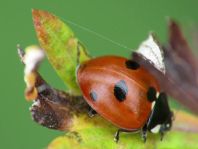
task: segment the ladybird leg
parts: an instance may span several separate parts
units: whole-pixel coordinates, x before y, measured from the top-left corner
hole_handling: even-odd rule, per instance
[[[141,134],[141,136],[145,144],[147,137],[147,125],[146,123],[142,129]]]
[[[121,129],[118,129],[115,134],[114,139],[114,140],[117,144],[119,140],[119,137]]]
[[[120,136],[120,132],[127,132],[131,133],[139,131],[139,129],[129,130],[122,129],[118,129],[116,133],[115,134],[114,140],[117,144],[118,142],[120,137],[118,136]]]
[[[164,135],[164,133],[169,130],[170,130],[171,126],[171,124],[169,123],[165,123],[163,124],[162,124],[159,131],[160,135],[160,139],[162,142]],[[171,113],[172,115],[174,114],[172,113]]]
[[[160,93],[156,101],[150,116],[147,124],[148,130],[154,133],[155,133],[159,132],[163,139],[164,132],[169,130],[171,128],[172,124],[172,122],[173,114],[169,107],[166,94],[164,93]]]
[[[132,132],[127,130],[122,129],[118,129],[116,133],[115,134],[114,140],[117,144],[118,142],[120,137],[118,136],[120,136],[120,132]]]
[[[166,130],[164,123],[163,126],[162,124],[159,131],[160,135],[160,139],[162,142],[164,135],[164,133]]]
[[[94,117],[97,113],[95,110],[90,107],[89,108],[88,116],[90,117]]]

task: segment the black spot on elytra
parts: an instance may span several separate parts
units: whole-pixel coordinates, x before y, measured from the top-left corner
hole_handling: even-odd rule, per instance
[[[154,102],[152,101],[156,100],[156,91],[154,87],[149,87],[148,91],[147,92],[147,98],[150,102]]]
[[[128,92],[128,88],[124,80],[123,80],[119,81],[119,82],[115,84],[114,91],[114,95],[118,101],[122,102],[123,101],[126,99],[126,96]]]
[[[132,60],[127,60],[125,63],[125,64],[128,69],[132,69],[135,70],[139,68],[140,66],[136,61]]]
[[[97,100],[97,96],[96,92],[92,91],[91,93],[90,91],[90,96],[93,101],[96,101]]]

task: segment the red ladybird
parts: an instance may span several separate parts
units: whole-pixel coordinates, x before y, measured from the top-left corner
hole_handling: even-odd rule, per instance
[[[141,130],[144,141],[146,141],[146,134],[147,130],[153,132],[159,131],[162,137],[165,131],[170,129],[172,122],[172,113],[169,108],[166,96],[164,93],[159,93],[160,89],[157,80],[142,66],[135,61],[126,59],[126,58],[115,56],[105,56],[92,59],[82,64],[79,68],[77,72],[77,79],[84,98],[91,107],[96,112],[119,128],[115,136],[115,141],[119,141],[119,132],[122,131],[132,132]]]

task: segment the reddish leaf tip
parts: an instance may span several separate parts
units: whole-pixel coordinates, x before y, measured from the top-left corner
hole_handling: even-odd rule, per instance
[[[34,17],[39,15],[41,11],[42,10],[32,9],[32,16]]]
[[[32,9],[32,14],[34,22],[35,20],[39,20],[45,17],[51,16],[53,15],[49,13],[49,12],[41,10],[36,9]]]

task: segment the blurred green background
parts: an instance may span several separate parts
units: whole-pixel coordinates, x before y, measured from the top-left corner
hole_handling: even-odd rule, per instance
[[[55,14],[65,20],[71,20],[74,22],[84,26],[113,40],[123,44],[132,49],[136,49],[140,42],[144,40],[147,36],[149,31],[155,31],[162,42],[166,40],[166,17],[169,16],[177,20],[185,27],[198,23],[198,1],[194,0],[143,0],[79,0],[62,0],[58,1],[24,0],[0,0],[0,42],[1,52],[0,56],[1,74],[1,83],[0,124],[0,149],[40,149],[45,148],[50,141],[57,136],[64,133],[63,132],[53,131],[38,125],[31,120],[30,114],[28,109],[31,103],[26,102],[23,95],[25,86],[23,79],[23,66],[20,62],[16,50],[16,46],[19,42],[23,48],[32,44],[38,44],[34,30],[31,15],[31,8],[46,10]],[[98,55],[113,54],[125,56],[129,56],[130,51],[113,44],[70,24],[71,27],[79,38],[87,47],[92,55]],[[41,73],[48,82],[55,87],[62,89],[65,89],[65,87],[46,60],[42,67]]]

